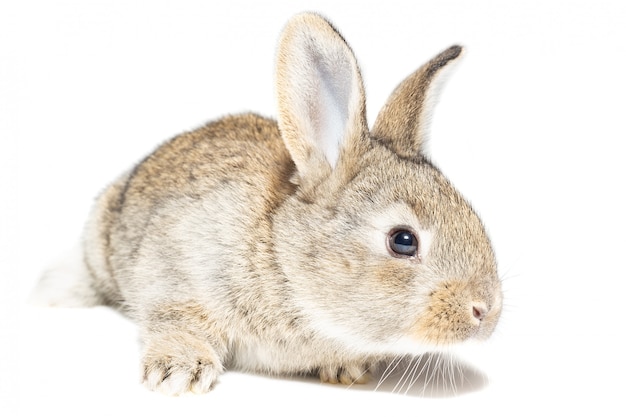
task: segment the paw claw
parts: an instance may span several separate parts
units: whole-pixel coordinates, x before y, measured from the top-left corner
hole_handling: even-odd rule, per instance
[[[368,371],[369,367],[365,365],[350,365],[337,367],[332,366],[321,368],[319,374],[321,381],[324,382],[334,384],[340,383],[345,385],[362,384],[369,382],[369,373]]]
[[[190,391],[196,393],[206,393],[213,387],[220,373],[213,364],[205,360],[187,364],[175,363],[167,361],[155,361],[151,364],[147,363],[144,364],[144,385],[151,390],[174,396],[182,394]]]

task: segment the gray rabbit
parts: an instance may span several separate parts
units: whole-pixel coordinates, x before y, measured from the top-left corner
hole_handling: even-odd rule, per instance
[[[501,287],[491,243],[477,214],[421,151],[429,115],[441,77],[463,51],[454,45],[425,64],[397,87],[380,113],[370,133],[366,119],[363,82],[353,52],[332,25],[317,14],[305,13],[290,19],[281,36],[277,56],[278,121],[251,114],[226,117],[171,139],[108,187],[98,198],[87,223],[81,248],[72,264],[50,269],[40,281],[37,296],[55,305],[114,305],[138,323],[142,342],[144,383],[150,388],[172,394],[209,391],[225,368],[277,374],[317,373],[323,381],[347,383],[364,382],[370,365],[392,355],[421,353],[470,339],[485,339],[492,333],[500,315],[502,303]]]

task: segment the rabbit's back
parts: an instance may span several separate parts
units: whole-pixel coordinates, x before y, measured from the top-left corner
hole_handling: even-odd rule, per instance
[[[150,284],[159,285],[158,292],[162,294],[162,285],[176,287],[177,292],[197,290],[193,281],[185,282],[175,279],[182,271],[172,271],[166,264],[184,266],[187,253],[197,253],[204,258],[215,259],[215,265],[205,265],[205,272],[218,267],[220,256],[225,259],[233,252],[228,249],[241,244],[242,236],[254,230],[257,235],[270,222],[269,215],[294,189],[289,180],[293,174],[294,166],[282,141],[275,121],[252,114],[225,117],[167,141],[106,189],[97,200],[86,228],[85,239],[85,259],[94,281],[93,285],[105,303],[118,305],[132,312],[140,308]],[[168,277],[150,277],[137,271],[168,271]],[[202,259],[187,259],[189,265],[202,264]],[[204,245],[188,252],[184,254],[186,247]],[[163,268],[154,268],[159,262]]]
[[[159,200],[172,198],[177,196],[200,197],[220,184],[229,181],[250,182],[260,189],[283,185],[293,170],[289,155],[283,143],[275,121],[252,114],[229,116],[207,124],[195,130],[184,133],[163,144],[134,168],[125,190],[123,199],[142,204],[157,204]]]

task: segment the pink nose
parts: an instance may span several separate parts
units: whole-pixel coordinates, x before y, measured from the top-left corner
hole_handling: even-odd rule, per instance
[[[483,320],[487,313],[487,308],[481,305],[474,305],[472,311],[475,318],[481,321]]]

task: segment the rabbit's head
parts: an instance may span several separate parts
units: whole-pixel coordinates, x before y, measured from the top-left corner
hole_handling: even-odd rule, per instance
[[[422,152],[430,110],[444,74],[462,53],[462,48],[453,45],[420,68],[397,87],[380,113],[370,133],[366,120],[364,88],[357,63],[351,50],[339,33],[323,18],[312,13],[295,16],[287,25],[280,40],[277,61],[278,120],[282,136],[295,164],[297,191],[275,214],[275,248],[280,265],[287,278],[287,288],[304,319],[319,333],[355,351],[364,352],[415,351],[416,346],[444,345],[474,338],[483,339],[491,334],[499,318],[502,302],[501,287],[492,246],[479,218],[468,203]]]

